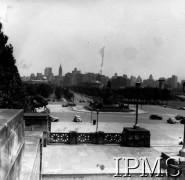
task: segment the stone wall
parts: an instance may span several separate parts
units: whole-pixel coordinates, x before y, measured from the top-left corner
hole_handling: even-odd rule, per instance
[[[24,148],[24,129],[23,112],[24,111],[20,110],[0,109],[0,179],[10,180],[15,179],[19,179],[21,166],[21,162],[23,154]]]
[[[44,145],[45,147],[47,143],[48,145],[50,141],[49,140],[51,128],[51,122],[49,120],[47,113],[24,113],[25,126],[25,130],[28,131],[42,131],[44,134]]]
[[[48,117],[47,113],[24,113],[25,126],[25,130],[28,131],[39,131],[48,132],[51,125],[49,124]]]

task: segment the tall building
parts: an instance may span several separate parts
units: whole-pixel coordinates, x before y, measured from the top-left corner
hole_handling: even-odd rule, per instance
[[[141,75],[139,75],[136,80],[138,82],[142,83],[142,78],[139,76]]]
[[[153,80],[153,78],[152,73],[151,75],[150,73],[149,80]]]
[[[150,87],[157,88],[159,86],[159,82],[153,79],[152,73],[149,77],[149,79],[143,80],[142,87]]]
[[[42,80],[43,76],[42,73],[37,73],[36,79],[38,80]]]
[[[112,78],[117,78],[118,75],[117,74],[116,72]]]
[[[72,70],[72,85],[76,85],[78,81],[78,79],[77,79],[79,74],[81,74],[81,71],[77,70],[77,68],[74,68],[73,72]]]
[[[64,79],[64,84],[68,86],[72,85],[72,73],[66,73]]]
[[[125,78],[121,76],[117,76],[117,78],[112,78],[111,80],[111,84],[112,88],[118,89],[121,88],[125,88],[127,85],[127,78]]]
[[[62,68],[60,63],[59,72],[59,77],[62,77]]]
[[[130,79],[131,83],[130,81],[130,86],[135,87],[136,79],[136,77],[135,76],[131,76]]]
[[[46,67],[44,73],[44,75],[48,80],[51,75],[52,73],[52,68],[50,67]]]
[[[35,80],[36,77],[34,73],[31,73],[30,78],[31,80]]]
[[[172,75],[171,81],[171,85],[172,89],[175,88],[177,88],[177,81],[178,77],[174,75]]]
[[[164,89],[164,86],[165,78],[161,78],[157,81],[159,81],[159,89]]]
[[[164,83],[165,88],[170,89],[172,89],[172,78],[167,78],[165,82]]]

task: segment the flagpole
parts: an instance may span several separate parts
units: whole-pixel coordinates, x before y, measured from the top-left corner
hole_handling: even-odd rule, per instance
[[[100,53],[102,58],[101,68],[100,73],[102,76],[102,70],[104,58],[104,52],[105,46],[104,46],[100,49]]]

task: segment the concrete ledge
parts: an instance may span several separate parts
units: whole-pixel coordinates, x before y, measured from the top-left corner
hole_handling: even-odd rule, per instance
[[[12,177],[17,178],[19,178],[20,170],[21,166],[21,162],[24,144],[24,127],[23,114],[23,110],[7,109],[0,109],[0,179],[12,179]]]
[[[26,131],[25,134],[25,146],[23,158],[22,162],[22,166],[20,178],[22,180],[39,180],[39,179],[41,175],[40,173],[41,173],[40,164],[42,160],[41,157],[42,151],[40,151],[41,149],[40,138],[41,140],[43,136],[43,132],[37,131]]]

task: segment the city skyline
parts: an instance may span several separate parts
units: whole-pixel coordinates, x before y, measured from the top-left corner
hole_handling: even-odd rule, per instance
[[[119,74],[116,72],[115,72],[110,76],[107,75],[103,73],[101,74],[107,76],[110,78],[113,78],[111,77],[115,76],[115,74],[118,76],[122,76],[127,75],[128,79],[129,78],[132,76],[136,77],[136,78],[140,76],[143,79],[150,79],[148,78],[152,75],[153,78],[153,74],[148,74],[148,77],[146,74],[146,78],[143,78],[140,74],[136,75],[133,74],[129,75],[125,73]],[[42,71],[38,72],[31,72],[28,76],[28,77],[32,74],[37,75],[37,73],[43,73],[41,74],[45,75],[45,69],[47,68],[51,68],[52,70],[52,72],[54,76],[58,76],[59,74],[59,70],[60,64],[57,71],[56,69],[56,73],[53,72],[53,67],[46,66]],[[100,72],[95,72],[91,71],[87,72],[82,72],[82,70],[78,68],[74,67],[72,67],[71,71],[69,71],[61,74],[63,74],[64,77],[66,75],[64,74],[71,73],[75,68],[77,69],[82,73],[80,74],[85,74],[89,73],[100,74]],[[155,76],[153,79],[157,80],[161,78],[165,78],[166,79],[174,75],[178,77],[179,78],[176,74],[171,74],[170,76],[166,77],[164,77],[160,76],[159,78],[155,78]],[[63,72],[63,65],[62,67],[62,72]],[[182,81],[178,79],[178,82]],[[181,80],[185,80],[185,78],[183,79]]]
[[[9,38],[9,42],[14,46],[14,54],[21,77],[22,76],[28,76],[32,73],[43,72],[42,66],[48,67],[52,67],[55,75],[58,71],[58,64],[62,64],[64,74],[72,71],[74,67],[81,69],[82,73],[90,72],[99,73],[101,69],[106,76],[112,77],[116,71],[120,75],[124,74],[138,76],[142,76],[145,80],[151,74],[157,79],[161,77],[169,77],[174,74],[178,76],[179,80],[185,79],[184,67],[183,67],[185,56],[185,38],[184,40],[185,19],[184,15],[185,9],[185,3],[180,0],[175,1],[169,0],[165,1],[157,0],[148,1],[144,0],[139,1],[133,0],[116,1],[104,0],[97,1],[83,0],[76,1],[72,0],[67,0],[61,1],[57,0],[51,1],[47,0],[31,1],[33,0],[23,1],[12,0],[8,1],[2,0],[0,3],[0,20],[3,24],[3,31]],[[99,51],[104,48],[104,61],[102,64],[102,57]]]
[[[60,63],[58,75],[53,74],[52,69],[51,67],[46,67],[44,70],[44,74],[40,73],[35,74],[33,73],[28,77],[22,77],[23,82],[33,83],[37,83],[41,82],[46,83],[51,83],[61,85],[65,85],[69,86],[74,85],[86,85],[90,83],[91,85],[92,86],[102,88],[103,86],[106,87],[109,80],[111,81],[112,87],[117,89],[120,88],[131,87],[135,87],[136,83],[136,82],[140,82],[142,87],[149,87],[156,88],[156,87],[172,89],[179,88],[177,89],[182,88],[183,81],[179,82],[178,80],[178,76],[173,75],[170,77],[162,77],[158,79],[155,79],[151,73],[147,79],[142,78],[140,75],[138,77],[132,76],[128,77],[127,74],[122,74],[124,75],[120,76],[116,73],[111,77],[106,76],[102,74],[98,73],[89,72],[84,74],[79,69],[75,68],[72,72],[68,72],[64,75],[62,77],[62,67]]]
[[[61,64],[60,65],[58,68],[58,72],[56,73],[57,74],[53,73],[53,69],[52,67],[48,67],[48,66],[43,69],[43,74],[42,72],[38,72],[34,73],[33,72],[28,76],[26,77],[29,77],[33,75],[37,76],[37,74],[41,75],[42,74],[43,76],[48,78],[46,74],[46,69],[50,69],[50,74],[54,75],[52,76],[57,76],[65,77],[65,75],[71,73],[72,75],[74,71],[76,71],[81,72],[78,74],[94,74],[98,75],[99,74],[105,76],[111,79],[111,78],[118,77],[125,77],[129,79],[133,77],[138,78],[140,79],[140,77],[142,81],[145,80],[154,79],[152,80],[158,81],[160,79],[166,79],[166,80],[175,76],[176,77],[177,77],[177,82],[181,82],[178,78],[178,76],[172,74],[172,75],[168,77],[164,77],[156,78],[152,76],[154,75],[150,74],[149,74],[147,78],[144,78],[140,75],[137,76],[133,75],[127,76],[129,75],[125,74],[120,75],[115,72],[112,76],[106,76],[106,75],[102,73],[103,74],[100,74],[100,72],[97,73],[93,72],[86,72],[84,73],[79,69],[75,67],[73,67],[72,71],[68,72],[65,73],[61,76],[60,72],[60,68],[61,68],[63,73],[63,68]],[[182,82],[183,80],[184,81],[183,79]]]

